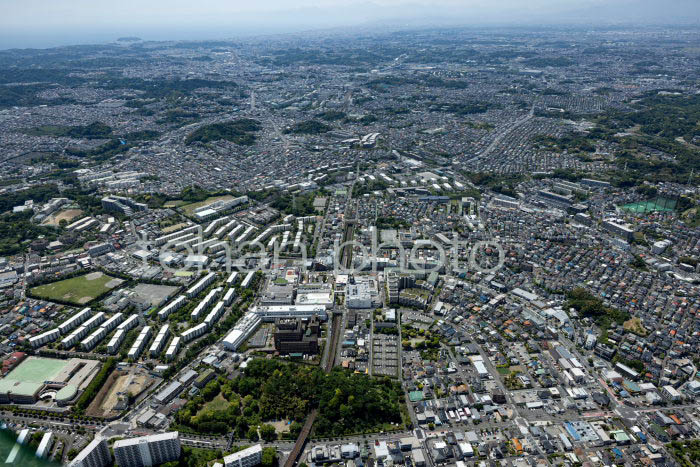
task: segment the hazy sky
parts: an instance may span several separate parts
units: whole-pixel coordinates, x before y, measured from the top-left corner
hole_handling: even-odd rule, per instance
[[[57,0],[0,0],[0,48],[60,45],[64,44],[108,41],[124,35],[136,35],[145,39],[197,39],[224,38],[257,33],[286,32],[329,27],[379,24],[456,23],[471,24],[559,22],[599,21],[603,22],[652,21],[698,21],[700,0],[322,0]]]

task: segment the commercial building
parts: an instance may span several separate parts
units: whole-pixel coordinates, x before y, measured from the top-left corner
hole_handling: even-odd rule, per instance
[[[489,373],[484,364],[482,360],[474,360],[473,363],[475,370],[476,370],[479,377],[483,379],[488,378],[489,374]]]
[[[264,306],[285,305],[290,305],[294,303],[295,295],[295,289],[293,284],[283,280],[281,283],[273,282],[269,284],[260,300],[260,304]]]
[[[279,319],[275,321],[276,331],[274,335],[275,349],[281,354],[297,353],[310,354],[314,354],[318,353],[318,338],[320,334],[320,322],[315,317],[309,320],[295,319]]]
[[[232,351],[236,351],[240,345],[248,339],[257,329],[262,324],[262,319],[256,314],[252,312],[248,312],[238,321],[234,327],[223,340],[223,344],[226,349]]]
[[[168,433],[158,434],[136,438],[115,441],[113,448],[117,464],[121,467],[146,467],[176,460],[180,457],[181,451],[179,436],[178,432],[170,432]]]
[[[315,317],[323,321],[327,321],[327,311],[324,305],[281,305],[279,306],[259,306],[251,308],[251,313],[255,313],[264,321],[269,322],[273,322],[278,319],[289,318],[294,318],[309,319]]]
[[[334,295],[331,289],[327,291],[309,292],[302,293],[301,290],[298,293],[294,304],[301,305],[320,305],[324,306],[328,309],[332,308],[334,304]]]
[[[348,308],[373,308],[381,305],[377,283],[373,278],[364,277],[359,279],[353,284],[348,284],[346,291],[346,303]]]
[[[198,220],[202,221],[210,219],[237,206],[244,204],[248,202],[248,196],[242,196],[238,198],[218,200],[194,210],[194,215]]]

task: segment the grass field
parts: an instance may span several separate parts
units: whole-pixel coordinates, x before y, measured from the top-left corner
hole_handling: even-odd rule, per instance
[[[230,404],[220,393],[214,399],[207,403],[198,411],[197,415],[208,412],[221,411],[226,410]]]
[[[629,331],[641,336],[646,336],[648,332],[647,331],[642,324],[641,320],[638,318],[631,318],[631,319],[623,323],[623,328],[628,331]]]
[[[116,287],[121,284],[123,280],[106,275],[101,272],[93,272],[88,274],[35,287],[31,289],[32,294],[47,300],[59,300],[80,305],[87,303],[103,293]]]
[[[216,201],[223,200],[229,200],[234,198],[230,195],[223,195],[225,196],[211,197],[205,200],[200,202],[188,204],[180,207],[185,214],[189,216],[193,215],[195,209],[212,203]]]

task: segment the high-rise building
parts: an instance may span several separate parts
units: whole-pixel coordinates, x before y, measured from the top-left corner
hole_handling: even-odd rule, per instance
[[[167,462],[176,460],[180,457],[181,449],[178,432],[170,432],[168,433],[158,434],[136,438],[121,440],[114,443],[114,452],[117,464],[121,467],[147,467],[160,464]]]
[[[262,461],[262,446],[258,444],[224,457],[224,463],[225,467],[253,467],[260,464]]]
[[[87,445],[74,459],[69,465],[69,467],[104,467],[112,464],[112,460],[106,440],[96,438]]]

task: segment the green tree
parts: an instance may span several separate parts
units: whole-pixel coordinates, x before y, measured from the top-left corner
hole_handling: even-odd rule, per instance
[[[259,437],[258,435],[257,428],[255,427],[250,427],[248,430],[247,435],[246,437],[251,441],[256,442],[254,441],[258,441]]]
[[[275,467],[278,463],[277,452],[275,448],[269,447],[263,449],[262,456],[261,465],[264,467]],[[303,463],[298,465],[301,467]]]
[[[263,424],[260,430],[260,434],[261,438],[265,441],[270,442],[276,439],[277,438],[277,434],[275,428],[271,425],[267,424]]]

